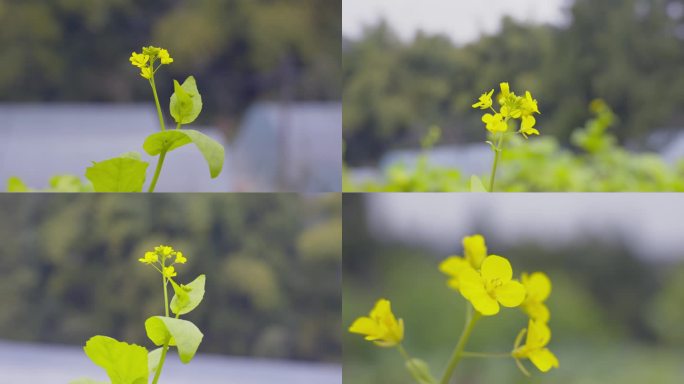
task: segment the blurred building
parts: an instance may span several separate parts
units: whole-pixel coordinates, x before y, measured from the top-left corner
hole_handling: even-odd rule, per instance
[[[229,157],[232,178],[231,183],[235,190],[244,191],[301,191],[312,192],[341,190],[342,152],[342,103],[320,102],[308,102],[306,103],[258,103],[251,107],[247,113],[239,133],[232,146],[233,150]]]
[[[145,138],[159,129],[156,111],[152,104],[10,104],[0,105],[0,133],[4,139],[0,141],[0,180],[3,189],[7,179],[12,176],[21,177],[31,188],[46,188],[52,175],[71,174],[83,177],[86,168],[94,161],[102,161],[130,151],[138,151],[149,164],[148,181],[152,176],[157,161],[144,153],[142,146]],[[167,159],[158,184],[157,191],[192,192],[216,192],[229,190],[228,167],[224,167],[222,174],[216,179],[211,179],[204,158],[191,144],[174,151]],[[224,137],[217,129],[192,127],[212,137],[226,146]]]

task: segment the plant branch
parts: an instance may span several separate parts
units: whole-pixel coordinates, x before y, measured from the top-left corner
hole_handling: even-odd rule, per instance
[[[162,352],[159,363],[157,367],[157,368],[154,379],[152,384],[157,384],[164,364],[165,360],[169,347],[168,342],[163,345],[163,347]]]
[[[449,361],[448,365],[440,382],[440,384],[448,384],[450,379],[451,378],[456,367],[462,358],[464,349],[477,321],[481,315],[473,310],[469,304],[466,316],[466,320],[463,331]]]
[[[162,169],[166,154],[167,153],[166,149],[163,149],[160,153],[155,172],[153,179],[148,190],[148,192],[154,192],[156,185]]]

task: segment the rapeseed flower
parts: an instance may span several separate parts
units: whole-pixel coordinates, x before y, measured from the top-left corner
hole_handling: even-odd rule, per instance
[[[551,337],[551,332],[549,327],[543,322],[530,320],[528,324],[526,343],[522,346],[518,346],[521,337],[525,331],[521,332],[515,344],[512,355],[517,361],[520,359],[528,359],[542,372],[547,372],[552,368],[559,368],[559,362],[557,358],[546,346],[549,342]]]
[[[170,246],[165,246],[162,245],[155,247],[155,252],[157,252],[157,253],[165,258],[169,257],[173,254],[175,253],[173,248]]]
[[[531,274],[523,273],[521,276],[521,282],[526,290],[526,295],[525,299],[521,305],[521,309],[533,320],[546,323],[550,317],[550,311],[544,303],[551,293],[551,281],[545,273],[541,272],[535,272]]]
[[[491,108],[493,104],[492,97],[494,91],[493,89],[489,92],[487,92],[481,95],[478,102],[472,105],[473,108],[479,108],[483,110],[485,110]]]
[[[167,266],[169,267],[164,267],[163,272],[164,276],[168,278],[174,277],[178,275],[177,274],[174,267],[172,266]]]
[[[138,259],[141,263],[148,264],[156,263],[158,260],[158,255],[154,252],[146,252],[143,258]]]
[[[392,347],[401,343],[404,336],[404,324],[402,319],[397,320],[391,309],[391,304],[389,300],[385,299],[379,299],[370,313],[368,317],[358,317],[349,328],[349,332],[364,335],[366,340],[371,341],[381,347]]]
[[[496,113],[493,115],[488,113],[482,116],[482,120],[486,125],[487,130],[493,133],[506,132],[508,128],[507,120],[506,122],[504,116],[500,113]]]
[[[479,270],[483,261],[487,256],[487,249],[483,235],[475,234],[477,235],[467,236],[462,240],[464,251],[464,257],[458,256],[451,256],[444,260],[439,266],[439,270],[450,277],[447,284],[452,288],[458,290],[460,285],[459,280],[460,273],[465,269],[470,268]]]
[[[463,270],[459,275],[460,291],[463,296],[472,304],[475,309],[483,315],[490,316],[498,313],[500,309],[500,305],[507,307],[517,307],[522,303],[525,297],[525,289],[522,284],[512,279],[513,274],[511,265],[509,261],[501,256],[491,255],[484,259],[479,272],[472,268]]]
[[[170,57],[169,52],[165,49],[160,49],[159,52],[159,56],[161,64],[165,64],[163,65],[169,64],[173,62],[173,58]]]
[[[135,52],[132,52],[131,56],[129,59],[132,65],[133,65],[139,68],[143,68],[146,67],[149,61],[149,56],[144,54],[140,54]]]
[[[176,256],[175,263],[181,264],[185,264],[187,260],[183,255],[183,253],[179,251],[177,253],[176,251]]]

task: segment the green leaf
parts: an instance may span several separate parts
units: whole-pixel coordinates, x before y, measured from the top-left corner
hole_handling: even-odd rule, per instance
[[[195,144],[202,154],[206,161],[209,167],[211,177],[215,178],[221,173],[224,162],[225,155],[225,151],[223,147],[220,143],[208,136],[198,131],[189,129],[174,129],[155,133],[147,137],[143,145],[144,150],[151,156],[155,156],[161,153],[164,149],[168,152],[187,144],[191,142]]]
[[[148,337],[152,340],[155,345],[160,346],[168,343],[169,346],[176,346],[182,362],[187,364],[192,360],[202,340],[203,335],[199,329],[190,321],[161,316],[156,316],[146,319],[145,326]]]
[[[119,157],[98,162],[93,162],[92,166],[87,168],[85,176],[91,181],[96,192],[141,192],[145,181],[148,163],[140,160],[140,154],[126,153]]]
[[[201,152],[205,159],[209,167],[211,178],[216,178],[221,172],[223,167],[225,155],[224,147],[220,143],[208,136],[196,130],[185,129],[180,131],[185,133]]]
[[[105,370],[112,384],[147,384],[148,380],[148,353],[145,348],[137,345],[120,342],[112,338],[98,335],[91,338],[86,344],[84,348],[86,355],[97,365]]]
[[[164,348],[158,348],[153,350],[148,353],[148,363],[149,377],[154,377],[159,366],[159,364],[161,359],[162,349]]]
[[[166,130],[149,135],[145,140],[142,148],[151,156],[155,156],[159,154],[163,151],[169,152],[175,149],[183,146],[191,142],[190,138],[184,133],[184,130]]]
[[[30,192],[30,190],[28,186],[21,179],[17,177],[10,177],[7,182],[7,192]]]
[[[184,124],[188,124],[194,121],[199,115],[202,109],[202,101],[201,96],[197,88],[196,82],[193,76],[191,76],[186,79],[182,85],[176,80],[174,80],[174,93],[170,99],[170,112],[176,123]]]
[[[203,274],[187,285],[183,285],[177,288],[174,282],[174,290],[176,291],[176,295],[172,299],[170,306],[173,313],[181,315],[187,314],[196,308],[200,304],[203,299],[205,291],[205,275]]]
[[[474,175],[471,177],[470,184],[470,192],[488,192],[488,191],[484,186],[481,180],[478,176]]]

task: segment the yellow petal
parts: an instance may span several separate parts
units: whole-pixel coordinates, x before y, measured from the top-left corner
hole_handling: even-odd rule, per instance
[[[355,320],[353,324],[348,328],[349,332],[359,334],[371,336],[378,336],[381,331],[379,326],[376,322],[371,319],[367,317],[360,317]]]
[[[538,349],[542,348],[547,345],[551,337],[551,333],[550,329],[546,323],[538,321],[530,320],[529,322],[526,342],[525,346],[534,349]]]
[[[527,296],[533,300],[538,302],[542,302],[546,300],[550,294],[552,286],[550,280],[546,274],[542,272],[535,272],[530,275],[522,274],[521,279],[527,291]]]
[[[468,262],[463,258],[459,256],[451,256],[446,259],[440,263],[439,268],[441,272],[450,276],[457,277],[463,269],[469,266]]]
[[[501,256],[492,255],[485,258],[481,266],[481,272],[482,278],[486,281],[490,281],[498,279],[501,283],[505,283],[511,280],[513,272],[509,261]]]
[[[482,262],[486,258],[487,254],[487,249],[484,237],[478,234],[474,235],[465,237],[462,242],[463,244],[465,257],[474,269],[480,269]]]
[[[500,309],[498,302],[494,299],[487,293],[487,292],[483,291],[472,294],[469,300],[472,304],[474,308],[484,316],[489,316],[494,315],[498,313]]]
[[[529,358],[532,363],[542,372],[548,372],[552,368],[559,368],[559,362],[557,358],[551,351],[546,348],[542,349],[534,350],[529,353]]]
[[[476,296],[482,293],[486,294],[484,283],[479,273],[471,268],[465,268],[461,273],[459,277],[460,283],[460,292],[466,299],[470,300],[470,297]]]
[[[516,281],[509,281],[495,289],[495,296],[498,301],[504,306],[509,307],[517,307],[524,301],[525,297],[525,290],[524,286],[520,283]]]
[[[540,302],[532,301],[523,303],[523,309],[532,320],[543,322],[545,323],[549,321],[550,317],[550,312],[546,305]]]
[[[388,299],[379,299],[374,306],[370,313],[370,318],[377,320],[385,318],[392,314],[391,309],[391,305]]]

